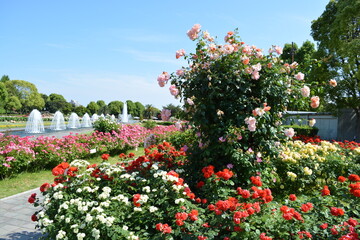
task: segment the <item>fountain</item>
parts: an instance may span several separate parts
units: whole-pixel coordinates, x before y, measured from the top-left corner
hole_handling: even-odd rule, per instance
[[[41,114],[37,109],[34,109],[30,114],[26,125],[25,132],[30,133],[42,133],[45,131],[43,122]]]
[[[125,101],[123,108],[121,120],[122,123],[128,123],[129,119],[128,118],[127,106],[127,102]]]
[[[92,127],[92,125],[90,117],[88,113],[85,113],[82,119],[81,126],[82,127]]]
[[[52,120],[52,122],[50,128],[52,130],[58,131],[61,130],[65,130],[66,128],[66,127],[63,114],[59,111],[56,111],[54,116]]]
[[[99,118],[99,116],[95,113],[94,113],[91,118],[91,121],[94,122],[98,120]]]
[[[81,127],[78,115],[77,114],[73,112],[74,113],[71,113],[68,124],[68,128],[79,128]]]

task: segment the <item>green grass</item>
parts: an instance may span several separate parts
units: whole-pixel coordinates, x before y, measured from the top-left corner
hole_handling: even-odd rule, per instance
[[[44,170],[37,172],[26,172],[18,174],[10,178],[5,178],[7,179],[0,180],[0,199],[10,196],[39,187],[45,182],[52,183],[54,178],[50,170]],[[100,156],[89,159],[85,159],[92,164],[97,163],[101,163],[102,160]],[[139,156],[144,154],[144,148],[139,148],[137,151],[133,150],[130,150],[126,153],[134,152],[135,156]],[[109,158],[108,162],[112,164],[119,162],[119,156],[113,156]]]

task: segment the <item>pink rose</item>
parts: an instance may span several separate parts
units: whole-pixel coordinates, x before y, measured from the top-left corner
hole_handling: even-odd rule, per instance
[[[310,106],[313,108],[317,108],[319,106],[320,102],[320,98],[317,96],[313,96],[315,97],[311,97],[311,102]]]
[[[300,72],[299,73],[295,75],[295,78],[298,80],[304,80],[304,74]]]
[[[285,135],[289,138],[292,138],[295,134],[294,129],[293,128],[289,128],[284,130]]]
[[[310,88],[307,86],[303,86],[305,87],[301,88],[301,95],[304,97],[309,97],[310,93]]]
[[[234,47],[233,46],[229,44],[225,44],[222,48],[222,49],[225,54],[230,54],[234,52]]]
[[[170,75],[166,72],[164,72],[158,76],[157,80],[160,87],[164,87],[167,82],[170,78]]]
[[[201,25],[199,24],[195,24],[187,33],[188,37],[192,40],[196,40],[194,39],[198,38],[198,34],[200,31]]]
[[[179,94],[179,90],[177,89],[175,85],[171,85],[169,88],[171,95],[175,96],[175,97]]]
[[[260,75],[258,71],[253,71],[252,74],[251,78],[255,80],[258,80],[260,77]]]
[[[329,83],[332,87],[336,87],[337,85],[337,84],[336,80],[332,79],[329,81]]]
[[[185,50],[183,49],[179,49],[181,50],[176,51],[176,59],[177,59],[185,55]]]
[[[283,49],[279,46],[275,46],[275,48],[274,48],[277,54],[279,54],[279,55],[283,53]]]
[[[185,72],[181,69],[177,70],[176,69],[176,73],[178,76],[182,76],[184,73]]]

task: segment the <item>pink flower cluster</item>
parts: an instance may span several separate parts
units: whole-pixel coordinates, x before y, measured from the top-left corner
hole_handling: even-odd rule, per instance
[[[187,33],[188,37],[192,40],[196,40],[194,39],[198,38],[198,35],[200,31],[201,25],[199,24],[195,24],[190,30],[189,29]]]
[[[157,79],[158,81],[158,83],[160,87],[164,87],[166,83],[167,83],[170,78],[170,76],[167,72],[163,72],[163,73],[159,75]]]
[[[252,132],[254,132],[256,129],[256,119],[253,117],[249,117],[245,119],[245,122],[248,126],[248,130]]]

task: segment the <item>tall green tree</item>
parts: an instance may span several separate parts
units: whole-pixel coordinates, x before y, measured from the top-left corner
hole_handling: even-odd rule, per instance
[[[123,102],[119,101],[113,101],[108,104],[108,108],[109,114],[115,114],[113,115],[117,116],[122,113],[123,106]]]
[[[107,114],[108,112],[107,103],[106,105],[105,101],[101,100],[99,100],[96,102],[99,107],[98,114]]]
[[[127,105],[128,114],[132,114],[130,115],[135,116],[136,112],[136,107],[134,103],[130,100],[128,100],[126,101]]]
[[[45,102],[38,91],[35,85],[29,82],[22,80],[11,80],[5,82],[5,85],[9,94],[9,96],[16,96],[20,101],[22,105],[22,112],[29,112],[33,109],[43,109],[45,105]]]
[[[333,109],[349,108],[354,110],[356,114],[357,123],[360,123],[360,73],[359,69],[360,63],[360,0],[331,0],[327,5],[325,10],[319,18],[312,22],[312,35],[318,46],[318,52],[322,54],[322,58],[323,62],[321,68],[317,70],[317,77],[322,80],[325,84],[332,78],[337,81],[337,86],[332,86],[326,84],[326,87],[329,92],[323,101],[328,102],[333,105]],[[357,124],[357,132],[360,132],[360,124]]]
[[[98,113],[99,109],[100,108],[96,102],[92,101],[86,106],[88,107],[86,107],[91,114],[93,114]]]
[[[88,109],[85,107],[81,105],[76,107],[75,107],[73,111],[79,116],[83,116],[84,114],[88,112]]]
[[[15,113],[19,112],[22,108],[22,107],[21,103],[17,96],[10,96],[7,101],[6,103],[5,110],[9,113]]]
[[[0,113],[4,113],[5,111],[6,101],[7,103],[8,97],[8,93],[6,87],[4,83],[0,81]]]
[[[48,112],[55,113],[56,111],[60,111],[63,112],[65,111],[63,110],[68,108],[68,103],[64,97],[62,95],[54,93],[51,93],[48,97],[48,98],[45,106]]]
[[[11,80],[10,79],[8,76],[9,75],[3,75],[1,79],[0,78],[0,82],[4,82],[3,83]]]
[[[145,108],[143,104],[139,102],[135,102],[135,105],[137,112],[135,116],[140,117],[138,118],[143,119],[144,115],[144,112]]]

